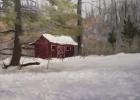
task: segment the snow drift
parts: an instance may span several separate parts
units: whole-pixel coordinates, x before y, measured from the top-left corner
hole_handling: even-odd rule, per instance
[[[40,66],[31,66],[24,68],[20,71],[15,68],[10,68],[7,70],[0,70],[0,100],[56,100],[140,100],[140,64],[140,54],[124,54],[122,53],[120,54],[108,56],[89,56],[84,58],[82,57],[77,57],[69,58],[62,60],[55,59],[51,60],[49,70],[46,69],[47,60],[28,58],[22,58],[21,62],[24,63],[36,60],[42,63],[41,64]],[[4,61],[6,62],[10,61],[8,59]]]

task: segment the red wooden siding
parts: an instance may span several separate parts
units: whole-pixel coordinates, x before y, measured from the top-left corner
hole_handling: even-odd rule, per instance
[[[43,58],[44,59],[49,57],[49,41],[48,41],[43,37],[41,37],[35,44],[35,57]]]
[[[66,44],[65,45],[54,43],[53,43],[49,41],[45,38],[42,36],[41,36],[39,40],[36,41],[35,46],[35,57],[44,58],[42,59],[55,58],[62,58],[74,56],[74,50],[75,52],[74,47],[75,46]]]

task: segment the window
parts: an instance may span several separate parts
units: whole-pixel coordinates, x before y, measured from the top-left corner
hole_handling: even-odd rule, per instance
[[[55,51],[56,49],[56,45],[51,45],[51,51]]]
[[[67,46],[66,49],[66,51],[71,51],[71,47]]]

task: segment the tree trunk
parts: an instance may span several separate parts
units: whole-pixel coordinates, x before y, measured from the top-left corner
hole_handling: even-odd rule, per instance
[[[107,12],[107,9],[106,0],[103,1],[104,7],[104,11],[103,15],[104,13],[103,18],[103,23],[106,24],[105,21],[106,16]]]
[[[113,43],[111,43],[112,47],[112,53],[115,54],[115,44]]]
[[[111,18],[110,19],[111,23],[111,27],[114,26],[113,19],[113,0],[111,0],[111,16],[110,14]]]
[[[102,10],[101,5],[102,7],[101,2],[101,0],[97,0],[99,1],[99,13],[100,17],[102,14]]]
[[[116,29],[118,26],[118,13],[117,6],[117,2],[118,1],[114,0],[115,12],[115,17],[116,21],[115,19],[116,25]]]
[[[80,29],[81,30],[78,36],[77,35],[78,47],[78,54],[79,56],[82,52],[82,46],[81,48],[82,42],[82,0],[78,0],[78,1],[77,5],[78,3],[77,8],[77,12],[78,18],[77,25]]]
[[[124,8],[125,20],[127,18],[127,14],[128,8],[127,0],[125,0],[124,3]]]
[[[130,51],[131,51],[133,42],[133,39],[130,39],[128,42]]]
[[[15,29],[14,42],[14,46],[13,53],[10,65],[12,66],[16,66],[20,65],[21,52],[21,48],[19,36],[22,32],[21,17],[21,4],[20,0],[14,0],[15,8],[16,18],[15,25]]]

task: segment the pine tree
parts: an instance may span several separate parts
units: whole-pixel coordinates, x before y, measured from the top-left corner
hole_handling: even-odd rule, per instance
[[[115,33],[113,32],[115,31],[113,31],[109,33],[108,36],[108,41],[111,45],[114,51],[115,49],[116,37]]]
[[[130,17],[128,17],[125,21],[124,19],[124,23],[122,35],[123,41],[125,41],[129,43],[129,46],[130,48],[133,42],[135,36],[136,38],[137,33],[138,35],[140,31],[139,32],[139,27],[134,24],[136,23],[133,23],[130,19]]]
[[[46,4],[45,7],[45,13],[44,15],[46,16],[41,16],[45,18],[41,18],[44,20],[42,24],[43,27],[47,27],[47,33],[51,34],[55,34],[59,35],[63,34],[68,35],[75,35],[79,34],[79,29],[80,31],[79,26],[78,28],[76,24],[77,16],[77,15],[75,11],[76,7],[76,5],[72,2],[69,0],[50,0],[53,2],[49,2],[52,4],[50,5]]]
[[[16,18],[15,25],[15,29],[14,42],[14,46],[12,58],[10,64],[12,66],[16,66],[20,65],[21,51],[21,46],[19,38],[19,36],[22,32],[21,17],[21,4],[20,0],[15,0],[14,2],[15,6]]]

